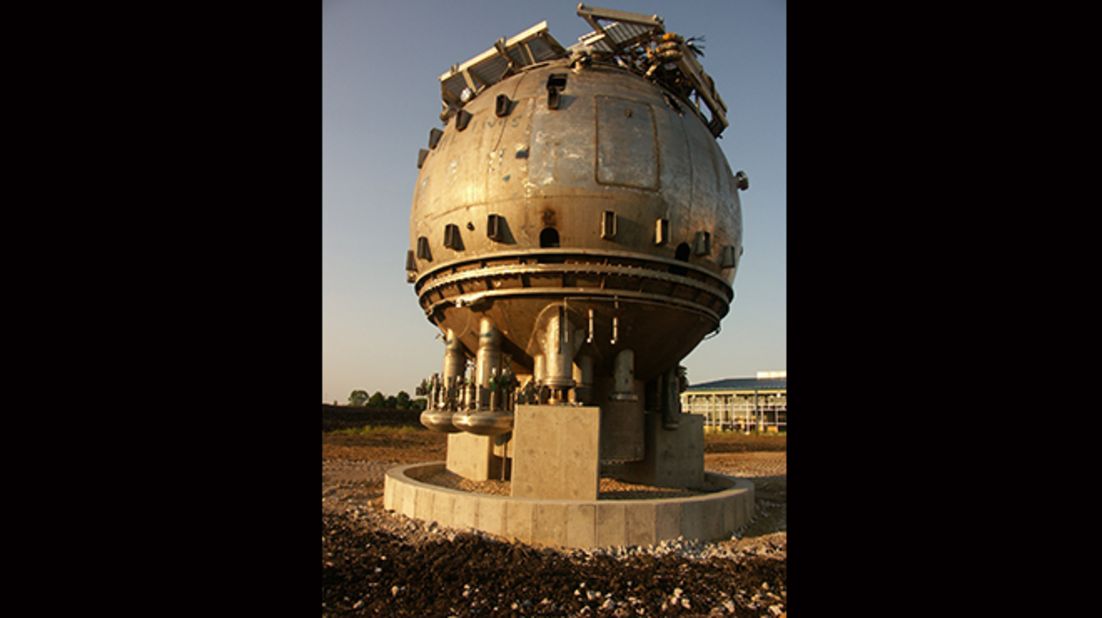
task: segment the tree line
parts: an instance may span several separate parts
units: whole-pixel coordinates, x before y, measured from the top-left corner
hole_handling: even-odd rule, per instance
[[[427,404],[427,400],[423,398],[414,399],[405,391],[399,391],[397,395],[387,396],[378,391],[371,395],[364,390],[353,390],[348,399],[348,405],[354,407],[402,409],[424,410]]]

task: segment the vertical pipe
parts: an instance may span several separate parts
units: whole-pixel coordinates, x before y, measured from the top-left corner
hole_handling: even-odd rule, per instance
[[[561,305],[556,315],[552,315],[546,324],[542,345],[544,360],[545,383],[557,392],[575,386],[572,372],[573,358],[575,347],[570,339],[570,330],[571,326]]]
[[[452,329],[447,329],[443,371],[443,376],[446,383],[451,378],[461,376],[465,368],[466,359],[463,347]]]
[[[638,397],[634,391],[634,352],[630,349],[626,349],[619,352],[614,360],[613,383],[613,392],[609,395],[610,399],[624,401],[636,401]]]
[[[467,365],[467,357],[463,349],[463,345],[450,327],[444,334],[444,371],[443,375],[445,408],[454,412],[458,408],[462,394],[457,388],[463,377],[463,373]]]
[[[538,386],[542,385],[546,377],[546,364],[544,354],[536,354],[533,358],[534,362],[533,377],[534,386]]]
[[[490,319],[483,317],[480,324],[479,346],[477,351],[476,370],[476,379],[479,390],[478,405],[479,409],[484,409],[487,403],[485,394],[489,388],[491,378],[500,368],[502,358],[501,347],[501,335]]]

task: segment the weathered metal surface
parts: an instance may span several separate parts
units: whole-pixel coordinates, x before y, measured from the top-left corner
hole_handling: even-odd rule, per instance
[[[694,114],[676,112],[656,85],[613,67],[594,67],[568,75],[560,110],[546,109],[546,77],[564,71],[566,63],[552,64],[506,79],[466,106],[473,118],[462,133],[449,125],[421,168],[411,214],[411,246],[425,236],[433,259],[417,259],[417,288],[423,308],[434,323],[453,329],[469,351],[475,350],[478,318],[486,314],[503,332],[505,350],[511,354],[516,373],[532,373],[531,357],[524,352],[536,317],[549,302],[590,303],[598,316],[597,330],[607,329],[614,314],[620,316],[620,347],[636,349],[639,376],[646,380],[676,364],[709,332],[716,329],[731,300],[730,284],[738,267],[722,268],[723,246],[741,247],[740,205],[730,169],[705,126]],[[684,262],[674,259],[679,244],[690,243],[698,231],[710,232],[712,251]],[[595,371],[611,372],[612,345],[599,337],[594,349]],[[496,214],[507,228],[506,242],[495,241],[487,235],[488,217]],[[510,115],[499,118],[494,112],[494,99],[499,90],[516,103]],[[601,238],[601,217],[606,210],[617,213],[616,237]],[[462,237],[462,251],[444,246],[444,228],[456,224]],[[559,237],[559,249],[540,249],[540,231],[554,226]],[[659,219],[669,219],[670,240],[656,246],[654,232]],[[674,328],[681,334],[675,344],[655,344],[653,335]],[[638,153],[631,146],[641,132],[648,154],[615,157],[615,153]],[[633,336],[638,321],[648,324],[637,342]],[[598,154],[606,142],[604,161]]]
[[[565,61],[526,71],[499,83],[464,107],[473,116],[465,131],[456,131],[453,119],[423,165],[416,185],[411,220],[411,247],[422,236],[428,239],[433,260],[417,259],[419,273],[445,262],[513,249],[539,247],[539,233],[548,225],[557,228],[561,247],[633,252],[672,260],[679,242],[689,242],[700,229],[711,231],[714,246],[741,246],[740,204],[728,164],[703,123],[693,113],[677,113],[656,85],[617,68],[596,66],[577,73],[569,72],[561,109],[547,110],[545,84],[550,74],[566,70]],[[653,115],[653,140],[656,150],[657,182],[654,190],[601,183],[617,166],[632,167],[609,159],[602,172],[598,154],[598,97],[616,97],[631,109],[649,109]],[[717,253],[691,261],[731,282],[738,267],[721,269]],[[492,241],[486,234],[489,214],[500,215],[510,230],[507,242]],[[607,209],[618,214],[619,232],[614,239],[600,238],[600,215]],[[445,224],[457,223],[465,249],[458,251],[442,245]],[[655,221],[663,217],[671,221],[671,240],[665,246],[654,246]],[[494,113],[494,99],[497,93],[507,94],[516,104],[510,115],[499,118]],[[610,156],[615,147],[631,153],[634,142],[614,146],[610,140],[606,151]],[[629,118],[622,116],[626,127],[637,124],[639,113]]]
[[[507,41],[442,76],[446,127],[430,136],[430,149],[421,158],[410,218],[409,276],[426,317],[448,334],[444,382],[430,422],[441,427],[447,410],[453,427],[489,436],[512,429],[511,402],[487,402],[490,391],[500,397],[517,397],[520,391],[495,381],[498,374],[524,378],[527,400],[583,403],[602,407],[601,459],[626,461],[643,458],[643,410],[648,400],[670,425],[677,365],[728,312],[742,249],[741,207],[737,190],[747,186],[743,176],[735,177],[714,138],[717,126],[685,103],[684,93],[666,90],[661,82],[572,46],[570,57],[551,49],[540,63],[523,57],[525,40],[553,41],[541,26]],[[609,49],[664,32],[661,20],[614,23],[598,39]],[[461,364],[457,350],[476,361],[472,378],[454,377]],[[663,49],[669,50],[685,42],[671,33]],[[708,78],[706,82],[714,105],[723,106]],[[645,384],[655,384],[656,396],[643,397]]]
[[[500,412],[493,412],[489,410],[471,410],[456,412],[451,418],[455,429],[478,435],[496,436],[510,432],[513,426],[513,415]]]
[[[597,182],[606,185],[616,185],[654,191],[658,189],[658,173],[659,165],[653,112],[650,105],[619,97],[596,96]]]
[[[422,425],[431,430],[449,433],[456,433],[462,430],[453,425],[452,419],[453,413],[452,411],[429,408],[422,412],[419,418]]]

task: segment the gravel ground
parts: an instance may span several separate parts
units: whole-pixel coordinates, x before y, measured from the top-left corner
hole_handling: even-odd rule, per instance
[[[706,438],[706,469],[754,480],[756,499],[755,518],[730,540],[712,543],[688,542],[682,539],[651,546],[589,551],[565,551],[514,544],[481,532],[446,529],[383,510],[381,501],[385,470],[401,463],[443,459],[443,442],[427,431],[410,436],[356,436],[323,434],[322,558],[323,574],[322,616],[355,615],[419,616],[635,616],[658,615],[708,616],[725,615],[777,617],[786,615],[785,453],[782,440],[754,438],[768,450],[745,450],[738,437]]]
[[[451,530],[383,511],[378,505],[353,506],[343,513],[324,513],[322,542],[323,578],[322,615],[453,616],[587,616],[704,615],[783,616],[785,608],[785,544],[771,541],[740,549],[732,542],[708,544],[678,540],[648,547],[561,551],[504,542],[484,533]]]

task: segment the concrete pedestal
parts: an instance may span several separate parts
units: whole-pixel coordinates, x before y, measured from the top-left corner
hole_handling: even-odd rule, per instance
[[[730,538],[731,532],[748,523],[753,513],[753,484],[749,481],[708,472],[704,483],[713,489],[712,493],[681,498],[622,500],[545,500],[478,494],[432,485],[416,480],[411,476],[423,477],[443,468],[443,462],[404,464],[387,471],[384,486],[384,507],[411,517],[458,529],[469,528],[532,544],[580,548],[586,548],[653,544],[680,536],[688,539],[713,540]]]
[[[513,497],[578,500],[597,500],[599,482],[600,407],[518,405],[515,414],[511,456],[513,461],[511,487]]]
[[[703,415],[679,414],[679,427],[671,431],[663,428],[660,414],[652,412],[645,415],[645,456],[642,461],[613,465],[607,468],[609,474],[624,481],[655,486],[697,488],[704,484],[704,456]]]
[[[482,481],[501,478],[501,471],[502,459],[494,454],[494,438],[489,436],[481,436],[468,433],[448,433],[447,442],[446,469],[469,480]]]
[[[645,434],[643,401],[606,401],[602,407],[600,437],[600,457],[602,461],[632,461],[643,460],[645,453]]]

